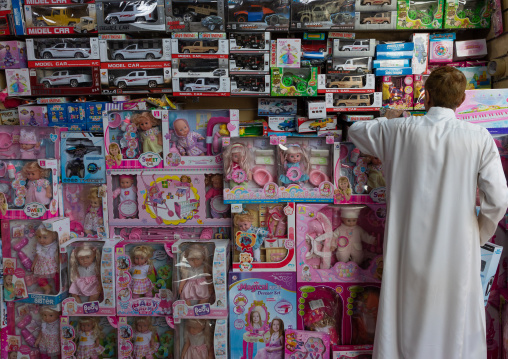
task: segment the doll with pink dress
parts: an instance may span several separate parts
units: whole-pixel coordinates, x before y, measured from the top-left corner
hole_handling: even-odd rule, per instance
[[[25,129],[21,129],[20,134],[19,142],[20,148],[21,159],[36,159],[37,157],[38,151],[40,147],[39,143],[38,143],[35,131]]]
[[[202,135],[196,132],[190,130],[190,127],[187,120],[179,118],[181,119],[176,119],[173,123],[174,132],[177,138],[176,145],[180,155],[185,156],[201,156],[205,155],[204,146],[198,141],[204,141],[205,139]]]
[[[86,213],[84,221],[84,232],[88,235],[95,235],[99,232],[99,228],[103,226],[103,217],[102,198],[99,197],[99,193],[100,187],[91,187],[87,197],[89,202],[89,206]]]
[[[241,143],[236,143],[228,146],[226,148],[223,155],[224,161],[224,169],[226,180],[229,180],[229,188],[232,188],[236,186],[245,186],[248,182],[252,180],[252,169],[251,150],[245,145]]]
[[[119,181],[120,187],[113,191],[113,199],[120,197],[119,205],[130,202],[135,203],[137,208],[137,188],[135,184],[135,180],[133,175],[124,174],[119,176]],[[133,218],[132,216],[130,217],[125,216],[120,210],[119,213],[119,217],[122,219],[129,218]]]
[[[151,112],[147,111],[141,113],[137,113],[132,116],[131,121],[139,130],[141,130],[140,134],[142,145],[143,153],[149,152],[153,152],[157,154],[161,154],[163,150],[162,141],[162,134],[159,128],[160,124],[159,120],[153,116]]]
[[[269,339],[266,343],[266,347],[259,350],[256,355],[254,359],[284,359],[284,325],[283,320],[277,317],[272,320],[270,327],[269,333],[270,335]]]
[[[155,340],[157,335],[156,331],[152,323],[152,318],[148,317],[139,317],[134,319],[133,351],[134,359],[153,359],[156,352],[158,348],[158,345]]]
[[[76,359],[99,359],[99,356],[104,352],[105,348],[100,345],[100,339],[104,336],[99,325],[99,317],[81,317],[78,322],[77,341]]]
[[[213,339],[209,324],[207,320],[187,319],[185,322],[184,344],[180,358],[183,359],[210,359],[214,358],[212,341]]]
[[[51,170],[40,167],[37,161],[25,163],[22,169],[22,176],[27,179],[27,191],[25,201],[27,203],[37,202],[43,205],[47,205],[51,202],[52,196],[52,187],[50,181],[46,178],[49,178],[51,174]]]
[[[42,358],[60,358],[60,312],[49,306],[42,306],[39,310],[39,314],[42,320],[40,331],[34,346],[38,347]]]
[[[181,277],[179,284],[179,293],[180,299],[184,300],[188,306],[199,304],[209,303],[213,293],[212,269],[208,261],[208,253],[205,245],[195,243],[190,245],[184,252],[179,266]]]
[[[70,259],[71,281],[69,292],[76,301],[78,303],[82,303],[81,297],[86,297],[85,302],[98,301],[101,293],[102,293],[102,288],[100,276],[101,270],[100,266],[101,260],[101,251],[87,243],[74,249],[71,253]]]
[[[32,263],[31,270],[35,277],[40,288],[43,290],[44,294],[57,293],[59,289],[58,277],[59,273],[59,257],[58,236],[57,232],[49,231],[42,225],[35,231],[35,236],[37,240],[36,250],[36,254]]]
[[[153,250],[150,246],[141,245],[133,248],[131,252],[131,259],[133,264],[131,267],[130,271],[132,278],[131,284],[132,296],[133,298],[146,297],[152,297],[153,282],[147,277],[154,272],[154,268],[152,260]]]
[[[159,289],[159,293],[161,301],[159,307],[164,315],[171,315],[172,311],[171,292],[169,289]]]

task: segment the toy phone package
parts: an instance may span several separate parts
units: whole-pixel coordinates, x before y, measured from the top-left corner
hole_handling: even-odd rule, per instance
[[[117,332],[119,353],[117,358],[121,359],[140,358],[173,358],[173,344],[175,339],[174,330],[171,326],[172,324],[172,317],[158,317],[143,316],[139,317],[118,317],[118,330]]]
[[[61,163],[62,183],[105,183],[105,178],[104,141],[102,134],[97,134],[86,132],[62,132],[62,159]]]
[[[60,254],[60,246],[70,239],[69,220],[65,218],[54,218],[43,222],[20,220],[2,221],[2,243],[4,278],[6,284],[11,281],[12,285],[9,289],[11,302],[20,300],[27,303],[36,303],[40,301],[49,304],[59,304],[67,295],[67,257]]]
[[[47,158],[54,158],[58,159],[60,156],[60,152],[59,148],[61,131],[57,128],[43,127],[7,126],[3,126],[0,132],[0,142],[2,142],[2,150],[0,153],[0,159],[6,160],[11,159],[33,160]]]
[[[138,240],[120,241],[116,246],[115,257],[117,314],[133,316],[166,316],[172,314],[172,304],[173,298],[172,287],[173,256],[171,252],[171,242],[163,240],[154,240],[142,242]]]
[[[260,273],[242,272],[229,272],[229,318],[230,354],[232,358],[249,358],[273,356],[279,358],[283,358],[285,345],[284,341],[286,329],[296,329],[297,304],[296,299],[296,279],[294,273],[286,272]]]
[[[298,204],[296,209],[297,257],[297,277],[299,282],[318,282],[323,281],[346,282],[372,282],[381,281],[383,266],[383,240],[386,211],[385,205],[348,205]]]
[[[330,338],[329,334],[325,333],[306,331],[301,330],[287,329],[285,332],[285,354],[284,358],[288,359],[292,359],[301,357],[305,358],[307,355],[314,356],[317,358],[330,358]]]
[[[413,75],[409,75],[407,76],[383,76],[380,90],[382,93],[383,106],[387,106],[392,109],[396,109],[413,110]]]
[[[187,359],[194,358],[200,358],[211,357],[217,359],[227,359],[228,347],[227,318],[221,319],[176,319],[174,324],[175,330],[175,354],[177,358]]]
[[[226,275],[229,264],[229,240],[217,240],[213,241],[201,240],[188,240],[182,239],[172,245],[172,252],[174,257],[173,288],[175,299],[173,303],[173,315],[174,319],[202,318],[223,318],[227,316],[227,280]]]

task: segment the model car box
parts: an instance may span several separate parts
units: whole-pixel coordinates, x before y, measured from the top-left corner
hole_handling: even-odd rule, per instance
[[[376,92],[372,93],[359,93],[351,94],[329,93],[325,94],[326,107],[328,112],[373,111],[378,111],[382,104],[382,99],[381,92]]]
[[[78,61],[87,60],[99,60],[99,47],[97,38],[35,38],[26,40],[27,46],[28,61],[53,60],[74,60]]]
[[[228,60],[223,58],[213,59],[172,59],[172,77],[181,77],[179,78],[188,77],[215,77],[228,76],[229,71],[228,64]]]
[[[268,53],[262,53],[256,54],[252,53],[248,53],[240,54],[230,54],[229,66],[231,74],[232,73],[263,74],[268,74],[270,70],[270,57]]]
[[[304,117],[297,117],[297,133],[315,133],[320,131],[333,130],[337,128],[337,116],[326,116],[326,113],[323,117],[316,119],[312,119]]]
[[[237,74],[235,75],[231,75],[231,96],[242,95],[249,95],[270,96],[270,75],[243,75]]]
[[[224,77],[214,78],[206,77],[192,77],[187,78],[173,78],[173,96],[230,96],[230,77]]]
[[[18,68],[23,68],[27,67],[26,47],[25,42],[17,41],[2,41],[0,44],[0,58],[3,60],[0,60],[0,69],[11,68],[11,69]]]
[[[296,118],[293,116],[270,116],[267,121],[269,134],[274,133],[285,133],[292,132],[296,131]]]
[[[297,30],[315,30],[344,29],[353,28],[354,24],[354,17],[355,5],[350,1],[343,2],[339,1],[307,1],[293,0],[291,4],[291,28]]]
[[[99,31],[103,33],[119,33],[142,31],[142,32],[151,31],[165,31],[164,0],[151,0],[143,2],[131,1],[104,1],[100,0],[96,2],[97,14],[97,20]]]
[[[305,68],[293,68],[271,67],[271,80],[272,84],[271,93],[272,96],[317,96],[317,67]]]
[[[262,52],[270,50],[270,42],[271,36],[270,32],[255,32],[250,34],[244,33],[229,33],[229,42],[230,52],[237,52],[250,51],[254,53]]]
[[[361,75],[339,74],[320,74],[318,77],[318,93],[334,92],[339,93],[366,93],[375,91],[375,76],[372,74]]]
[[[372,69],[372,57],[356,57],[352,58],[344,57],[339,57],[327,62],[327,73],[357,73],[361,74],[366,73],[370,73]]]
[[[392,30],[396,29],[397,11],[383,11],[376,12],[355,12],[355,23],[354,30]]]
[[[167,32],[187,32],[191,31],[208,32],[223,32],[225,28],[224,0],[210,1],[190,4],[186,2],[175,1],[171,0],[165,0],[166,28]]]
[[[171,57],[171,48],[170,39],[124,39],[120,40],[114,39],[99,39],[100,57],[101,62],[110,62],[133,61],[139,62],[150,61],[170,61]]]
[[[425,85],[427,78],[428,80],[429,75],[413,75],[414,80],[413,85],[413,110],[424,110],[425,108],[424,99],[425,101]],[[473,77],[472,81],[476,81]]]
[[[490,24],[491,10],[490,10],[488,1],[480,0],[469,0],[465,1],[453,0],[447,0],[445,4],[444,19],[444,29],[465,28],[489,28]]]
[[[359,12],[386,11],[397,11],[397,0],[355,0],[355,11]]]
[[[366,121],[374,119],[374,115],[370,115],[354,114],[344,114],[341,116],[343,120],[347,122]]]
[[[100,81],[103,94],[117,94],[140,93],[166,93],[171,92],[171,63],[168,61],[152,61],[148,62],[111,62],[101,63],[101,76]]]
[[[494,280],[502,253],[503,247],[492,243],[487,243],[481,247],[481,275],[482,287],[484,295],[484,302],[486,307],[489,297],[490,293]]]
[[[258,99],[258,116],[268,116],[291,115],[296,115],[297,111],[297,99],[280,99],[266,98]]]
[[[289,30],[290,14],[290,1],[284,0],[282,1],[269,1],[258,4],[250,3],[245,4],[240,1],[236,1],[228,2],[227,17],[227,30],[232,31],[285,31]]]
[[[394,59],[380,60],[377,59],[372,61],[372,66],[374,69],[381,68],[394,68],[411,67],[412,61],[409,59],[404,59],[396,60]]]
[[[72,35],[78,33],[96,33],[97,29],[96,4],[82,4],[80,5],[24,5],[27,35]]]
[[[358,57],[367,56],[372,57],[375,55],[376,43],[376,39],[333,39],[333,57]]]
[[[397,13],[397,29],[441,29],[443,24],[443,16],[444,0],[421,0],[417,1],[405,0],[397,0],[397,4],[398,8]]]
[[[222,34],[208,34],[211,35],[218,35],[218,37],[208,37],[200,38],[198,33],[179,33],[177,34],[173,34],[174,37],[179,37],[171,39],[171,54],[172,58],[228,58],[229,50],[229,46],[228,41],[224,38],[222,38]]]
[[[14,23],[14,19],[12,15],[13,14],[0,14],[0,35],[4,36],[17,34],[16,33],[13,25]],[[24,35],[24,28],[20,26],[18,29],[22,31],[18,34],[20,35]],[[22,12],[18,11],[17,10],[17,14],[20,14]],[[24,24],[24,20],[23,18],[23,22]],[[21,16],[18,17],[21,18]]]

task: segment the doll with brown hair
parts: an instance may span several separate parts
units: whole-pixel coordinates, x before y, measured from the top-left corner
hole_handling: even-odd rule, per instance
[[[209,303],[214,290],[212,278],[212,270],[211,266],[208,262],[208,253],[206,245],[194,243],[188,246],[184,252],[179,265],[180,271],[180,276],[179,291],[180,299],[184,299],[188,306],[195,305],[191,303],[197,301],[200,304]]]
[[[245,186],[252,178],[252,165],[251,152],[243,143],[236,143],[230,145],[225,148],[223,156],[224,160],[224,170],[226,178],[229,182],[229,189],[239,185]]]
[[[51,170],[40,167],[37,161],[25,163],[22,169],[22,174],[27,180],[27,191],[25,199],[26,204],[27,203],[37,202],[47,206],[51,201],[52,197],[52,187],[50,181],[46,178],[49,178],[51,174]]]
[[[121,165],[123,158],[119,144],[115,142],[112,142],[109,146],[109,155],[106,156],[106,161],[112,166],[119,165],[117,166]]]
[[[281,156],[282,156],[281,160],[285,173],[279,176],[279,181],[284,185],[293,184],[297,183],[302,185],[309,180],[310,162],[306,150],[298,144],[288,144],[287,149],[282,151]]]
[[[8,209],[8,206],[7,199],[4,193],[0,192],[0,213],[3,215],[5,215]]]
[[[140,131],[141,129],[140,135],[143,149],[143,153],[148,152],[153,152],[157,154],[161,153],[163,149],[162,143],[162,134],[159,128],[160,121],[153,116],[151,112],[147,111],[141,113],[137,113],[132,116],[131,121]]]
[[[365,158],[367,165],[367,173],[368,177],[367,184],[367,189],[369,192],[374,189],[386,186],[386,182],[384,176],[382,172],[382,163],[380,159],[374,156],[367,155]]]
[[[148,297],[152,297],[153,282],[148,277],[154,270],[152,259],[153,253],[153,248],[145,245],[141,245],[133,248],[131,252],[131,259],[133,264],[130,271],[132,277],[131,288],[133,298],[138,298],[141,296]]]
[[[184,337],[184,345],[180,357],[183,359],[213,359],[214,355],[212,341],[213,339],[210,326],[208,320],[188,319],[185,320]]]
[[[269,339],[266,344],[265,348],[260,349],[257,353],[254,359],[284,359],[284,353],[283,349],[284,345],[284,324],[282,319],[276,317],[272,321],[270,325],[270,335]]]
[[[44,294],[50,294],[52,290],[51,282],[53,286],[54,293],[58,292],[59,288],[58,281],[59,266],[58,239],[58,235],[55,231],[50,231],[42,225],[35,231],[35,236],[37,240],[36,253],[31,269],[35,277],[40,288],[43,290]]]
[[[70,258],[70,266],[71,284],[69,292],[76,301],[78,303],[82,303],[81,297],[87,297],[86,302],[97,301],[102,293],[102,287],[100,277],[101,270],[100,266],[101,260],[101,251],[97,248],[87,243],[72,250]]]
[[[39,310],[39,314],[42,320],[42,323],[39,334],[35,343],[35,346],[39,348],[41,354],[46,358],[58,358],[60,355],[60,327],[59,322],[60,316],[60,312],[49,306],[42,306]]]
[[[134,319],[133,351],[134,359],[153,359],[154,355],[158,348],[156,340],[157,333],[154,327],[152,322],[152,318],[148,317],[138,317]]]
[[[100,339],[104,336],[99,325],[99,318],[91,317],[81,317],[78,322],[78,328],[76,337],[77,341],[76,359],[99,359],[99,356],[104,352],[105,348],[100,345]]]
[[[89,202],[89,206],[86,213],[84,221],[84,232],[88,235],[92,235],[97,234],[98,230],[103,224],[103,217],[102,198],[99,197],[99,187],[92,187],[89,191],[87,198]]]

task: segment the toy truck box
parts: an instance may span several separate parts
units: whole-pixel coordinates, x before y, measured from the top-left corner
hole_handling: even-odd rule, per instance
[[[305,68],[293,68],[271,67],[271,80],[272,84],[271,93],[272,96],[317,96],[317,67]]]
[[[375,76],[372,74],[366,74],[362,75],[358,74],[320,74],[318,77],[318,93],[334,92],[337,93],[366,93],[375,91]]]
[[[96,4],[81,4],[79,5],[24,5],[26,30],[28,35],[71,35],[79,33],[83,34],[90,33],[97,33],[97,29]]]
[[[384,11],[397,11],[397,0],[355,0],[355,11],[361,12]]]
[[[443,24],[443,16],[444,0],[398,0],[397,4],[398,8],[397,13],[397,29],[441,29]]]
[[[225,28],[224,0],[196,2],[190,3],[183,1],[165,0],[166,28],[167,32],[187,32],[191,31],[208,32],[223,32]]]
[[[269,1],[260,3],[246,2],[236,0],[228,1],[227,18],[228,18],[227,27],[227,31],[285,31],[289,30],[290,16],[290,0],[274,1]]]
[[[102,33],[116,33],[135,32],[139,31],[144,32],[165,31],[164,0],[131,1],[105,0],[96,0],[98,30]]]
[[[167,61],[166,62],[158,61],[156,62],[119,62],[101,63],[101,86],[103,94],[146,93],[166,93],[171,92],[171,63]]]
[[[171,53],[172,58],[228,58],[229,50],[229,45],[227,40],[220,38],[199,38],[197,33],[183,33],[179,34],[173,34],[181,37],[171,39]]]
[[[366,56],[371,57],[375,56],[376,39],[333,39],[333,58],[342,57],[362,57]]]
[[[215,59],[184,59],[172,59],[172,76],[181,78],[186,77],[215,77],[228,76],[229,69],[228,66],[228,60],[223,58]]]
[[[354,1],[342,1],[338,0],[326,1],[309,1],[293,0],[291,4],[291,28],[295,30],[339,30],[354,29],[355,6]]]
[[[170,61],[171,57],[171,48],[170,39],[103,39],[99,40],[100,56],[101,62],[117,62],[132,61],[141,62]]]
[[[396,29],[397,11],[383,11],[376,12],[355,12],[355,23],[354,30],[392,30]]]
[[[328,112],[373,111],[378,111],[382,104],[382,99],[381,92],[376,92],[372,93],[359,93],[351,94],[329,93],[325,94],[326,107]]]
[[[489,2],[484,0],[468,0],[464,1],[454,0],[447,0],[445,4],[444,17],[444,24],[443,28],[447,29],[468,28],[490,28],[490,23],[491,11],[489,6]]]
[[[27,46],[27,56],[29,61],[52,60],[78,61],[89,60],[99,60],[99,47],[97,38],[35,38],[26,40]]]
[[[173,96],[230,96],[230,77],[224,77],[214,78],[206,77],[192,77],[187,78],[173,78]]]

